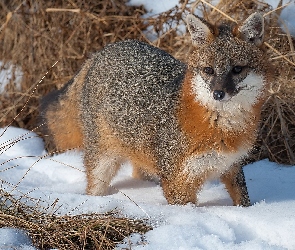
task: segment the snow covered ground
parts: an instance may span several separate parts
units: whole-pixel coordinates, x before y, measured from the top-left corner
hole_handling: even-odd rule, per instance
[[[92,212],[106,212],[115,209],[130,217],[149,219],[155,229],[145,234],[145,244],[141,243],[139,235],[131,236],[132,249],[275,249],[295,249],[295,181],[295,167],[283,167],[265,160],[246,166],[245,173],[250,196],[253,206],[246,208],[231,206],[232,202],[222,184],[216,181],[207,183],[199,196],[199,207],[191,204],[184,206],[175,206],[167,205],[160,186],[153,182],[131,179],[131,167],[128,163],[124,165],[116,178],[112,182],[112,194],[104,197],[94,197],[85,195],[86,179],[83,171],[82,152],[72,151],[51,157],[46,157],[42,140],[32,133],[25,130],[11,127],[0,137],[0,144],[2,149],[0,157],[1,167],[1,179],[13,185],[3,185],[7,191],[12,190],[14,185],[18,185],[15,192],[29,193],[30,196],[44,201],[44,206],[52,204],[57,197],[61,206],[58,212],[62,214],[72,214]],[[4,228],[0,230],[0,249],[5,249],[9,246],[19,246],[19,249],[33,249],[30,245],[30,241],[19,231]],[[118,249],[131,246],[129,241],[124,245],[118,246]],[[17,139],[22,139],[11,147],[10,143]]]
[[[265,160],[248,165],[244,169],[250,197],[253,205],[247,208],[231,206],[232,202],[222,184],[217,181],[207,183],[199,196],[199,205],[174,206],[168,205],[162,193],[161,187],[153,182],[131,179],[131,167],[127,162],[122,168],[112,183],[112,194],[104,197],[94,197],[85,195],[86,180],[82,160],[82,153],[78,151],[72,151],[50,157],[46,155],[42,140],[32,133],[25,130],[10,127],[3,135],[4,129],[0,130],[0,179],[6,182],[2,185],[7,191],[27,193],[33,197],[43,200],[45,204],[51,204],[57,197],[61,206],[58,212],[62,214],[72,214],[92,212],[104,212],[116,209],[126,216],[147,219],[152,223],[154,229],[145,234],[144,241],[137,235],[133,235],[125,244],[119,245],[118,249],[124,248],[160,250],[171,249],[269,249],[295,249],[295,168],[282,166]],[[2,227],[0,231],[0,249],[34,249],[31,245],[30,241],[21,231]],[[149,9],[155,14],[177,5],[177,1],[153,1],[135,0],[139,3],[146,3]],[[287,20],[289,28],[295,27],[294,14],[295,6],[294,2],[282,13],[282,17]],[[9,145],[14,140],[19,141],[13,145]],[[268,1],[275,6],[277,1]],[[16,190],[12,191],[16,184]]]

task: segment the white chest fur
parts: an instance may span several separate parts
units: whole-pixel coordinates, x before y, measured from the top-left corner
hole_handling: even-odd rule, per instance
[[[205,175],[207,177],[216,178],[223,174],[236,162],[247,156],[249,150],[245,148],[241,148],[235,152],[221,153],[214,151],[208,153],[196,155],[191,156],[185,163],[184,170],[190,177],[201,176]]]

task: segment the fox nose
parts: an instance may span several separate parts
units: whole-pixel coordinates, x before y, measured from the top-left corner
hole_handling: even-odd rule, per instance
[[[214,90],[213,93],[213,98],[216,100],[222,100],[225,96],[225,92],[222,90]]]

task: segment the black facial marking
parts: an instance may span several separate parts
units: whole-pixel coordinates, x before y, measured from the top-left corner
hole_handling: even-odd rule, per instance
[[[230,72],[225,75],[218,76],[214,76],[210,82],[210,88],[213,93],[213,95],[214,99],[219,100],[223,99],[225,95],[225,93],[232,94],[235,92],[236,88],[233,78],[233,74]]]

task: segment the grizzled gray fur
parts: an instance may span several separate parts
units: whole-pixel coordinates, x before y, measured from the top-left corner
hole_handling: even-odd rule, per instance
[[[181,88],[181,84],[185,75],[186,65],[162,50],[149,45],[145,43],[133,40],[129,40],[109,45],[93,56],[93,63],[88,72],[82,91],[81,109],[83,110],[82,115],[82,120],[86,122],[90,120],[95,121],[93,115],[102,113],[108,124],[123,142],[132,148],[142,151],[146,148],[158,148],[160,149],[155,156],[157,163],[163,168],[168,165],[172,165],[173,156],[181,150],[179,143],[180,139],[175,131],[178,129],[175,116]],[[93,124],[93,126],[84,126],[88,142],[93,138],[99,138],[97,130],[92,129],[100,124]]]

